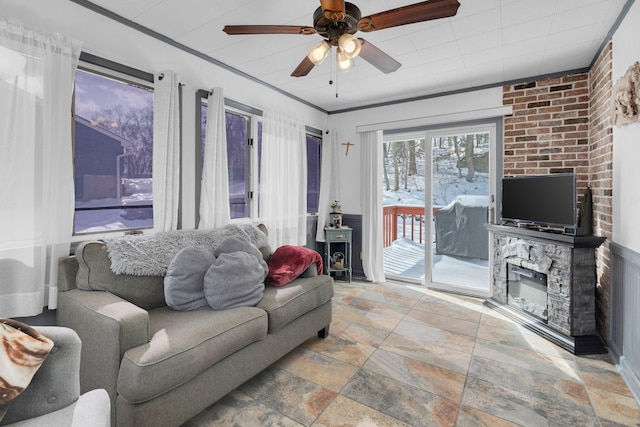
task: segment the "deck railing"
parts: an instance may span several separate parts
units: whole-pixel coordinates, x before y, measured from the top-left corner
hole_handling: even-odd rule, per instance
[[[404,206],[392,205],[383,207],[383,225],[384,247],[391,246],[394,241],[399,237],[410,238],[411,240],[420,244],[424,244],[424,239],[423,234],[425,210],[424,206]]]

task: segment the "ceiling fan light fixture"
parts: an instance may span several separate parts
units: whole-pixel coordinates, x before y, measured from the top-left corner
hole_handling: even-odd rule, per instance
[[[345,56],[343,52],[339,49],[337,51],[337,67],[338,71],[343,72],[345,72],[351,70],[355,65],[355,64],[354,60]]]
[[[327,41],[323,40],[312,48],[308,53],[308,57],[311,62],[316,66],[321,64],[327,56],[331,48],[330,44]]]
[[[357,57],[360,52],[361,48],[361,43],[358,38],[351,34],[344,34],[340,36],[338,41],[338,45],[340,49],[346,58],[351,59]]]

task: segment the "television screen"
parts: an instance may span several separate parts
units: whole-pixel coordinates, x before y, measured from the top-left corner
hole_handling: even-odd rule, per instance
[[[576,174],[553,174],[540,176],[506,177],[502,179],[502,197],[501,216],[503,221],[513,221],[519,223],[531,223],[536,225],[565,227],[572,228],[576,227]]]

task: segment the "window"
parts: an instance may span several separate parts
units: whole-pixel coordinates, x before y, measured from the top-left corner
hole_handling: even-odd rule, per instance
[[[314,129],[307,128],[306,138],[307,150],[307,213],[317,213],[318,211],[320,183],[321,163],[322,135],[321,131]]]
[[[85,67],[77,69],[76,76],[73,113],[74,121],[74,157],[75,201],[74,234],[153,227],[152,185],[153,131],[153,90],[148,82],[136,81],[133,77],[129,80]]]
[[[231,218],[259,218],[259,198],[262,139],[262,111],[225,98],[225,110],[229,181],[230,204]],[[308,187],[307,196],[308,213],[317,213],[320,183],[322,131],[307,126],[306,130]],[[198,167],[200,171],[204,154],[207,109],[206,100],[209,92],[203,91],[198,91],[198,111],[200,115],[200,123],[199,136],[197,140],[200,145]],[[196,181],[200,182],[201,172]]]
[[[251,120],[250,116],[226,110],[225,114],[227,146],[229,185],[229,198],[231,218],[239,218],[250,217],[249,205],[250,201],[250,177],[249,173],[250,163],[250,145],[249,139]]]
[[[252,190],[259,185],[259,166],[261,135],[261,122],[258,122],[258,116],[245,111],[227,106],[225,110],[229,184],[229,199],[231,219],[244,218],[249,218],[257,216],[257,212],[252,211],[258,208],[253,206],[253,201],[258,199],[258,191]],[[201,159],[204,159],[204,149],[206,136],[207,102],[203,97],[200,108],[201,124],[199,141],[201,145],[200,151]],[[258,141],[257,159],[254,159],[253,142]],[[202,170],[202,160],[198,170]],[[257,124],[254,129],[253,123]]]

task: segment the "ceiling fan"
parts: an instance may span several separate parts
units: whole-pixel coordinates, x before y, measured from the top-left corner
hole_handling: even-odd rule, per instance
[[[386,74],[397,70],[402,65],[390,56],[362,38],[357,38],[353,35],[359,31],[368,32],[420,22],[454,16],[461,4],[456,0],[431,0],[392,9],[372,15],[361,17],[360,9],[354,4],[340,0],[320,0],[320,6],[314,13],[312,26],[270,25],[228,25],[222,30],[229,35],[254,34],[300,34],[304,35],[317,34],[324,39],[313,47],[291,75],[295,77],[305,76],[325,59],[333,46],[337,46],[337,62],[338,70],[345,71],[353,67],[353,59],[359,56]]]

